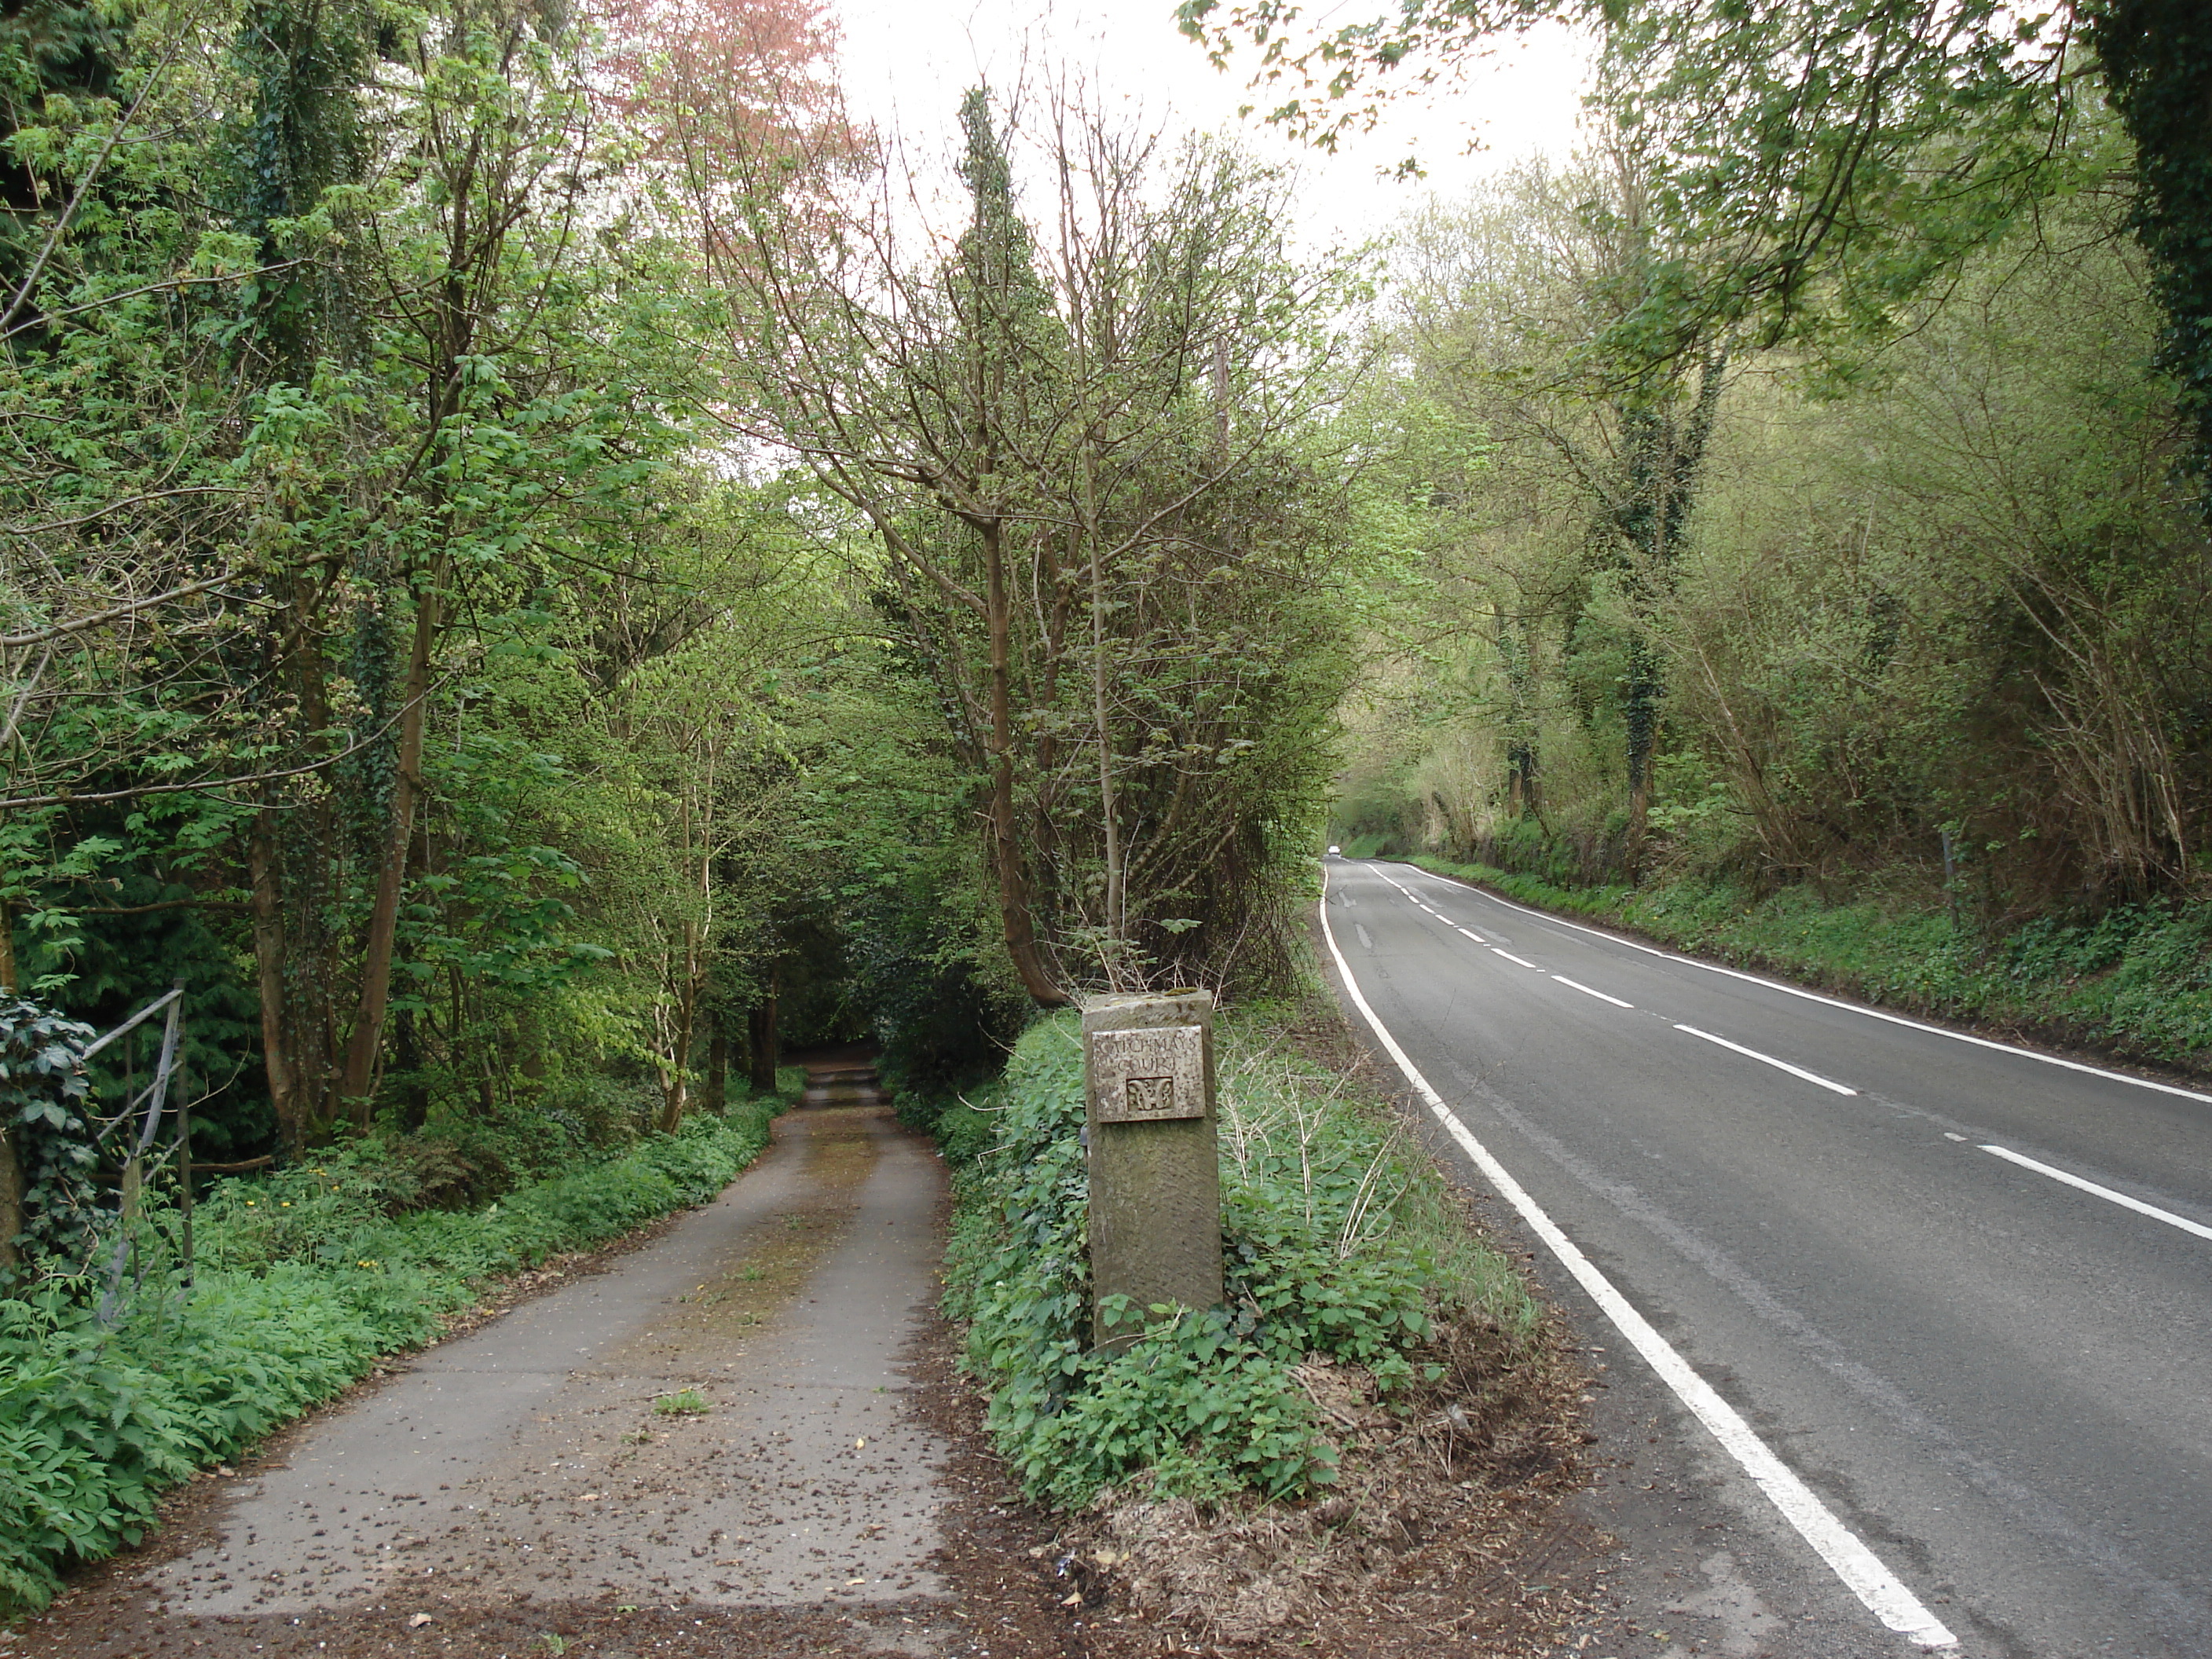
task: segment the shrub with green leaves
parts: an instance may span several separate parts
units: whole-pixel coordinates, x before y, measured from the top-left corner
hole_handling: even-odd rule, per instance
[[[1140,1479],[1157,1492],[1212,1499],[1243,1488],[1280,1498],[1328,1483],[1334,1462],[1291,1367],[1319,1353],[1367,1368],[1387,1393],[1419,1376],[1420,1351],[1440,1314],[1479,1306],[1516,1338],[1533,1331],[1538,1313],[1511,1267],[1474,1240],[1443,1197],[1435,1173],[1381,1110],[1346,1097],[1342,1083],[1270,1046],[1258,1021],[1225,1020],[1218,1033],[1225,1307],[1157,1316],[1134,1342],[1115,1354],[1091,1351],[1081,1060],[1078,1022],[1066,1015],[1032,1026],[989,1097],[942,1112],[938,1133],[955,1161],[956,1221],[948,1261],[947,1312],[969,1322],[968,1360],[992,1389],[988,1422],[998,1446],[1034,1494],[1077,1508],[1106,1488]],[[1110,1320],[1146,1321],[1148,1310],[1109,1308]]]
[[[137,1542],[153,1522],[157,1497],[204,1464],[229,1457],[362,1376],[379,1356],[434,1338],[445,1315],[471,1304],[486,1278],[604,1242],[672,1211],[710,1199],[764,1147],[778,1101],[770,1098],[738,1106],[728,1117],[692,1116],[677,1134],[647,1139],[620,1158],[518,1189],[477,1212],[387,1214],[386,1174],[373,1150],[339,1152],[264,1179],[223,1182],[199,1209],[196,1229],[199,1271],[190,1291],[151,1279],[119,1328],[104,1331],[69,1283],[48,1283],[29,1300],[0,1299],[0,1605],[43,1606],[68,1562],[98,1559]]]

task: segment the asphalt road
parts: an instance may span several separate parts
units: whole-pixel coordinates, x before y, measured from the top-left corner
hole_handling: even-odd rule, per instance
[[[1673,1516],[1686,1539],[1703,1524],[1730,1540],[1683,1583],[1679,1629],[1693,1625],[1698,1595],[1736,1607],[1711,1631],[1714,1651],[1907,1654],[1950,1636],[1968,1656],[2212,1656],[2212,1097],[1964,1038],[1634,945],[1401,865],[1330,860],[1326,918],[1352,981],[1388,1035],[1497,1167],[1469,1169],[1479,1190],[1523,1189],[1524,1208],[1489,1207],[1534,1250],[1613,1382],[1601,1424],[1652,1425],[1650,1492],[1674,1459],[1729,1523]],[[1743,1431],[1734,1446],[1684,1401],[1702,1381]],[[1837,1552],[1861,1547],[1896,1594],[1847,1584]],[[1592,1285],[1610,1288],[1653,1334],[1639,1352]],[[1589,1270],[1576,1277],[1530,1212],[1547,1217]],[[1665,1378],[1669,1349],[1692,1382]],[[1759,1449],[1787,1467],[1759,1475]]]

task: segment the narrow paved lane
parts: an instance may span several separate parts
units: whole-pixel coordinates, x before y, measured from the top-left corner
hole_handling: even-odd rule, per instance
[[[1831,1515],[1968,1654],[2212,1655],[2212,1096],[2043,1060],[1638,946],[1402,866],[1331,860],[1326,918],[1352,981],[1380,1023],[1469,1133]],[[1910,1651],[1845,1590],[1802,1529],[1737,1472],[1732,1498],[1765,1530],[1774,1560],[1827,1588],[1828,1652]],[[1552,1274],[1620,1380],[1657,1396],[1675,1430],[1729,1461],[1615,1335],[1586,1287]]]
[[[931,1468],[943,1451],[901,1417],[899,1352],[933,1289],[927,1265],[941,1177],[937,1161],[878,1108],[804,1109],[779,1121],[775,1147],[716,1200],[610,1273],[579,1279],[422,1357],[373,1395],[314,1425],[286,1465],[237,1492],[222,1541],[166,1565],[160,1588],[178,1614],[265,1615],[394,1601],[453,1621],[457,1604],[550,1599],[711,1606],[897,1601],[939,1589],[919,1564],[933,1543]]]
[[[915,1403],[915,1339],[932,1330],[945,1181],[933,1145],[901,1127],[878,1090],[836,1077],[776,1121],[771,1147],[713,1202],[676,1219],[665,1235],[408,1360],[378,1385],[283,1434],[185,1529],[96,1572],[94,1594],[75,1594],[21,1632],[29,1659],[142,1659],[160,1654],[353,1659],[408,1651],[463,1659],[520,1659],[521,1653],[860,1653],[965,1628],[933,1561],[951,1492],[941,1470],[954,1449]]]

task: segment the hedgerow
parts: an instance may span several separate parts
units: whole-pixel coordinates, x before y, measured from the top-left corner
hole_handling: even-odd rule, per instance
[[[266,1179],[225,1181],[198,1209],[198,1273],[190,1289],[159,1275],[144,1282],[119,1326],[102,1328],[81,1285],[49,1281],[24,1299],[0,1298],[0,1608],[44,1606],[70,1562],[96,1559],[137,1542],[152,1524],[159,1496],[201,1466],[226,1460],[364,1375],[377,1358],[435,1338],[445,1316],[472,1304],[488,1278],[608,1240],[654,1218],[712,1197],[766,1145],[776,1098],[741,1103],[726,1117],[692,1116],[678,1133],[642,1140],[621,1158],[520,1188],[477,1212],[386,1214],[373,1146],[342,1152]]]
[[[1613,922],[1679,949],[1781,974],[1906,1010],[2041,1031],[2056,1039],[2106,1047],[2126,1057],[2212,1071],[2212,904],[2203,901],[2120,906],[2090,921],[2049,915],[2002,932],[1955,925],[1946,912],[1868,899],[1833,905],[1802,885],[1757,899],[1728,882],[1678,881],[1644,888],[1562,886],[1538,877],[1419,854],[1407,860],[1437,873],[1475,881],[1533,906]]]
[[[1421,1374],[1421,1352],[1439,1316],[1478,1305],[1516,1337],[1534,1330],[1537,1311],[1509,1264],[1474,1242],[1443,1200],[1434,1171],[1377,1109],[1346,1098],[1340,1082],[1282,1053],[1256,1021],[1225,1022],[1218,1034],[1225,1306],[1161,1317],[1120,1304],[1107,1309],[1113,1322],[1152,1322],[1118,1353],[1091,1351],[1079,1034],[1072,1015],[1036,1024],[1018,1043],[1002,1080],[977,1102],[954,1104],[937,1121],[953,1171],[957,1212],[948,1257],[946,1312],[969,1322],[968,1362],[991,1389],[987,1420],[998,1448],[1032,1493],[1069,1509],[1139,1479],[1158,1492],[1212,1499],[1242,1489],[1288,1498],[1330,1482],[1334,1460],[1291,1368],[1317,1353],[1367,1367],[1387,1394]]]

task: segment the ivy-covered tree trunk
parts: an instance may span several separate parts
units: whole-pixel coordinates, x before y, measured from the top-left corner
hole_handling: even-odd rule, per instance
[[[353,321],[348,294],[355,249],[349,238],[331,239],[313,259],[292,260],[277,227],[315,209],[331,188],[358,179],[364,155],[358,100],[369,76],[366,10],[319,0],[255,0],[240,15],[233,62],[254,90],[229,186],[238,203],[238,226],[276,271],[258,287],[252,327],[236,342],[238,373],[248,385],[276,386],[311,382],[319,362],[348,355]],[[295,1158],[328,1126],[335,1109],[337,973],[330,916],[337,836],[330,790],[316,786],[300,792],[265,784],[245,848],[264,1066],[283,1156]],[[330,668],[323,646],[335,575],[351,562],[341,549],[303,536],[304,546],[287,540],[318,510],[311,492],[278,484],[272,515],[286,533],[271,543],[270,586],[281,601],[265,617],[261,674],[276,696],[277,728],[310,744],[331,729]]]
[[[1042,1006],[1063,1006],[1069,999],[1047,966],[1036,937],[1034,904],[1017,826],[1010,603],[1006,580],[1002,525],[994,521],[981,530],[986,559],[989,672],[989,698],[993,757],[988,817],[993,865],[997,873],[1003,934],[1009,956],[1030,997]]]
[[[1628,801],[1622,856],[1624,876],[1633,884],[1641,873],[1665,680],[1663,660],[1649,628],[1673,590],[1675,565],[1686,538],[1699,473],[1716,416],[1728,361],[1725,350],[1708,351],[1698,366],[1697,390],[1687,409],[1678,413],[1680,383],[1670,372],[1656,394],[1640,393],[1620,401],[1619,423],[1626,471],[1625,484],[1612,516],[1630,557],[1626,585],[1634,616],[1622,696]]]
[[[1540,748],[1536,715],[1531,683],[1534,678],[1534,646],[1526,625],[1514,623],[1501,612],[1497,618],[1497,647],[1510,698],[1506,723],[1509,818],[1541,816],[1539,776]]]
[[[433,648],[437,634],[442,561],[428,569],[416,598],[416,617],[404,690],[396,767],[386,824],[386,837],[363,948],[359,1002],[339,1091],[363,1127],[369,1123],[389,997],[399,913],[417,800],[422,792],[422,766]]]
[[[2092,34],[2112,101],[2137,149],[2139,184],[2134,217],[2138,237],[2152,258],[2154,290],[2167,319],[2159,365],[2172,376],[2178,410],[2191,425],[2189,465],[2202,478],[2212,483],[2212,15],[2202,0],[2109,0],[2092,11]],[[2212,490],[2201,501],[2212,513]]]

